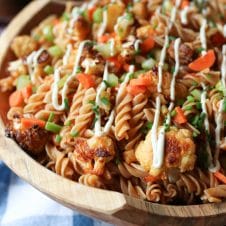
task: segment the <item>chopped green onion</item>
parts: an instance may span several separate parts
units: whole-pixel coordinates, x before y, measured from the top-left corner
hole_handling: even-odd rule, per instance
[[[204,48],[200,47],[195,50],[197,51],[195,52],[200,53],[205,50]]]
[[[70,109],[69,102],[67,98],[64,99],[64,104],[65,110],[69,110]]]
[[[62,77],[58,83],[58,87],[59,89],[63,88],[64,85],[69,76],[70,75],[65,75],[63,78]]]
[[[191,91],[191,94],[195,99],[200,101],[201,97],[201,91],[197,89],[195,89]]]
[[[225,112],[226,114],[226,98],[224,98],[223,103],[223,112]]]
[[[134,73],[134,78],[138,78],[139,75],[145,73],[147,71],[145,70],[139,70],[135,72]]]
[[[73,137],[78,137],[79,136],[79,132],[77,131],[73,131],[69,134]]]
[[[48,65],[46,67],[45,65],[44,72],[49,75],[54,73],[54,68],[52,66]]]
[[[57,134],[55,139],[56,143],[60,143],[62,139],[62,136],[58,135],[60,134]]]
[[[184,101],[185,103],[184,99],[178,99],[177,101],[177,105],[181,105],[179,106],[183,105]]]
[[[62,128],[62,126],[56,124],[51,122],[47,122],[45,126],[45,128],[46,130],[57,134],[58,133],[59,133]]]
[[[99,24],[100,23],[103,21],[103,9],[101,8],[97,8],[93,14],[93,20],[94,22]]]
[[[146,70],[150,70],[151,69],[156,65],[156,61],[152,58],[150,58],[146,60],[142,63],[142,68]]]
[[[45,39],[50,42],[53,42],[54,38],[53,31],[53,27],[50,25],[48,25],[44,27],[43,30],[43,34]]]
[[[202,106],[200,102],[197,102],[196,104],[196,108],[199,110],[203,109],[202,108]]]
[[[173,110],[170,115],[172,116],[170,117],[174,117],[176,115],[176,111],[174,110]]]
[[[194,97],[190,96],[187,96],[188,103],[189,102],[194,102],[195,100],[194,101]]]
[[[78,66],[76,71],[76,75],[77,74],[82,72],[82,68],[79,66]]]
[[[194,132],[192,133],[193,137],[197,137],[199,134],[196,132]]]
[[[103,104],[108,106],[109,104],[110,106],[110,102],[108,98],[104,97],[103,98],[102,96],[101,101]]]
[[[70,19],[70,14],[66,12],[64,12],[61,18],[63,21],[69,21]]]
[[[169,36],[169,41],[173,41],[177,38],[175,36]]]
[[[52,122],[54,120],[55,114],[52,112],[51,112],[48,118],[48,122]]]
[[[114,87],[118,85],[119,81],[118,77],[114,74],[112,73],[111,72],[108,76],[108,80],[106,81],[107,83],[110,87]]]
[[[171,73],[172,75],[175,71],[175,67],[173,65],[171,68]]]
[[[69,121],[66,121],[64,125],[66,126],[70,126],[71,124],[71,120],[67,120]]]
[[[185,106],[184,110],[192,110],[192,106]]]
[[[22,75],[18,77],[17,81],[17,85],[15,86],[17,86],[17,90],[20,90],[26,87],[30,84],[31,84],[31,83],[30,79],[28,75]]]
[[[51,47],[48,49],[48,51],[52,57],[61,57],[63,54],[63,52],[59,46],[56,45]]]
[[[153,126],[153,122],[149,121],[141,128],[141,133],[145,134],[146,135],[152,127]]]

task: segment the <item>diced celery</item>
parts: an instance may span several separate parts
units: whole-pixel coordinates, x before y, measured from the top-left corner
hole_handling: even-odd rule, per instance
[[[64,85],[69,76],[70,75],[65,75],[63,78],[62,77],[58,83],[58,88],[61,89]]]
[[[142,68],[146,70],[150,70],[151,69],[156,65],[156,61],[152,58],[150,58],[146,60],[142,63]]]
[[[51,47],[48,49],[48,53],[49,52],[51,56],[56,57],[61,57],[63,54],[63,52],[59,46],[56,45]]]
[[[20,90],[24,88],[30,84],[31,83],[30,79],[28,75],[22,75],[18,77],[17,82],[17,90]]]
[[[201,97],[201,91],[197,89],[195,89],[191,91],[191,94],[195,99],[200,101]]]
[[[118,85],[119,81],[118,77],[114,74],[112,73],[110,73],[108,79],[107,83],[108,83],[110,87],[114,87]]]
[[[62,128],[62,126],[56,124],[51,122],[47,122],[45,128],[46,130],[54,133],[59,133]]]
[[[43,34],[46,40],[50,42],[52,42],[54,39],[53,31],[53,27],[50,25],[48,25],[44,27],[43,30]]]
[[[97,8],[93,14],[93,21],[96,23],[101,23],[103,20],[103,9],[101,8]]]

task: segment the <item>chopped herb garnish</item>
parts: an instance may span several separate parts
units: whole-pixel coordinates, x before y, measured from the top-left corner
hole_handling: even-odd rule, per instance
[[[183,100],[185,99],[178,99],[177,101],[177,105],[178,105],[182,106],[185,101]]]
[[[145,134],[146,135],[152,127],[153,126],[153,122],[148,121],[141,129],[141,133]]]
[[[177,38],[176,37],[172,36],[169,36],[169,41],[173,41]]]
[[[51,122],[47,122],[45,126],[45,128],[46,130],[57,134],[58,133],[59,133],[62,128],[62,126],[56,124]]]
[[[48,118],[48,122],[52,122],[54,120],[55,114],[52,112],[51,112]]]
[[[67,98],[65,98],[64,101],[64,106],[65,110],[69,110],[70,109],[69,102]]]
[[[192,106],[186,106],[185,105],[184,110],[188,110],[186,111],[191,110],[192,110]]]
[[[226,98],[224,98],[223,103],[223,112],[225,112],[226,114]]]
[[[82,68],[79,66],[78,65],[76,72],[77,74],[82,72]]]
[[[175,67],[173,65],[171,68],[171,73],[172,75],[175,71]]]
[[[92,108],[92,109],[96,116],[99,115],[99,107],[96,103],[95,101],[89,101],[89,103],[93,105]]]
[[[193,137],[197,137],[199,134],[196,132],[194,132],[192,133]]]
[[[194,102],[194,97],[190,96],[187,96],[188,103],[189,102]]]
[[[101,102],[105,105],[109,106],[110,104],[110,102],[108,98],[106,97],[102,97],[101,100]]]
[[[53,74],[54,70],[54,68],[52,66],[48,65],[46,67],[45,65],[44,72],[48,75]]]
[[[204,48],[200,47],[195,50],[197,51],[195,52],[200,53],[205,50]]]
[[[65,122],[65,126],[70,126],[71,124],[71,120],[69,120]]]
[[[77,131],[71,131],[70,135],[73,137],[78,137],[79,136],[79,132]]]
[[[169,131],[170,127],[171,126],[167,123],[164,123],[164,128],[166,132]]]
[[[202,106],[200,102],[197,102],[196,104],[196,108],[199,110],[203,109],[202,108]]]
[[[170,114],[171,117],[174,117],[176,114],[176,110],[173,110]]]
[[[62,136],[58,135],[60,134],[57,134],[55,139],[56,143],[60,143],[62,139]]]

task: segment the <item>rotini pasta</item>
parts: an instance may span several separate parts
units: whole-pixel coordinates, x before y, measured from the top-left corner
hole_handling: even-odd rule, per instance
[[[9,63],[7,68],[9,75],[0,80],[0,92],[12,91],[9,98],[8,125],[6,129],[6,135],[12,138],[38,161],[57,174],[88,186],[118,191],[130,196],[151,202],[169,204],[195,204],[218,202],[226,200],[226,166],[225,162],[226,138],[225,134],[226,116],[226,22],[225,1],[142,0],[138,1],[119,0],[115,1],[86,1],[79,7],[74,7],[72,3],[68,3],[62,16],[51,15],[31,31],[31,35],[17,36],[10,46],[17,59]]]

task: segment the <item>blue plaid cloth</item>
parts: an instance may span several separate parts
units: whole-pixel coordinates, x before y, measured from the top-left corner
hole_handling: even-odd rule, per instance
[[[112,225],[99,221],[86,217],[63,206],[50,199],[35,189],[31,186],[20,179],[13,173],[0,161],[0,226],[110,226]]]

